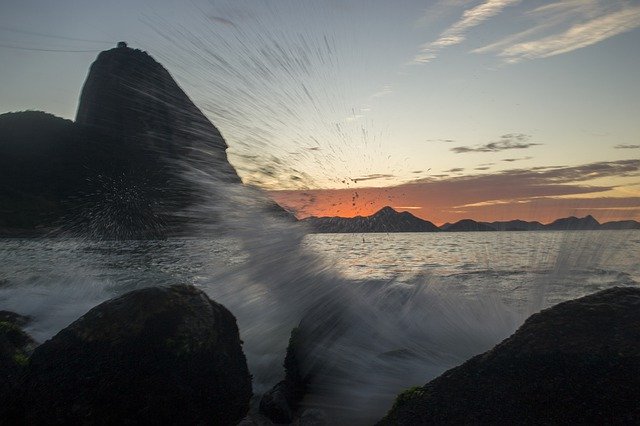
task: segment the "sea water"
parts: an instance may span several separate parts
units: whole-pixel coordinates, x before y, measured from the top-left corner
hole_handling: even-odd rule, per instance
[[[437,278],[432,280],[434,285],[460,293],[470,298],[492,293],[498,296],[509,306],[530,311],[546,307],[616,285],[638,285],[640,277],[640,230],[606,231],[537,231],[503,232],[417,233],[343,234],[323,234],[309,235],[304,243],[331,259],[333,264],[354,279],[381,279],[409,282],[417,275],[426,272]],[[541,277],[545,279],[543,289],[540,282]]]
[[[553,304],[617,285],[637,285],[640,280],[640,230],[626,231],[573,231],[363,234],[301,234],[292,241],[279,235],[275,240],[236,238],[233,234],[222,237],[176,238],[154,241],[103,241],[79,239],[4,239],[0,241],[0,310],[10,310],[35,318],[26,330],[39,342],[46,340],[100,302],[137,288],[182,283],[197,285],[236,315],[254,379],[254,392],[259,395],[283,377],[282,362],[290,330],[312,311],[317,315],[318,359],[333,359],[324,370],[306,403],[336,414],[339,422],[362,423],[374,421],[388,409],[396,393],[406,387],[424,383],[474,355],[483,352],[509,335],[531,314]],[[340,333],[327,338],[326,330],[339,329]]]

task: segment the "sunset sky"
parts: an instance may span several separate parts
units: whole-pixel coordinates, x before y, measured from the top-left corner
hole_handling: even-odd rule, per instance
[[[171,1],[22,1],[0,6],[0,113],[28,109],[44,110],[66,118],[74,118],[81,86],[98,52],[113,47],[119,39],[149,52],[169,70],[186,92],[221,130],[229,145],[229,157],[246,183],[263,187],[277,201],[301,217],[312,215],[368,215],[388,204],[439,224],[464,218],[487,220],[526,219],[547,222],[561,216],[592,214],[601,221],[640,218],[640,0],[501,0],[377,1],[195,0],[187,4]]]

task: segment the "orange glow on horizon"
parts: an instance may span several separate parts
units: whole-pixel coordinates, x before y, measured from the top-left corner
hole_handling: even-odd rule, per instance
[[[403,185],[395,187],[350,189],[334,189],[299,191],[270,191],[269,194],[277,203],[294,212],[299,219],[311,216],[335,216],[344,217],[369,216],[387,205],[398,211],[407,211],[416,216],[439,225],[464,219],[488,222],[519,219],[527,221],[537,221],[548,224],[558,218],[572,216],[582,217],[590,214],[602,223],[619,220],[640,220],[640,198],[605,198],[532,197],[495,202],[486,202],[459,194],[416,185]]]

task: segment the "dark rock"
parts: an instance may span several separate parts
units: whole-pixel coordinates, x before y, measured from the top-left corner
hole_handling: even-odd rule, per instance
[[[30,322],[30,318],[8,311],[0,311],[0,419],[10,419],[13,415],[14,397],[18,383],[24,369],[27,365],[29,361],[29,357],[36,345],[33,339],[20,328]]]
[[[290,396],[290,382],[283,380],[277,384],[271,389],[264,393],[260,401],[259,412],[274,423],[279,424],[290,424],[293,420],[293,414],[296,408],[295,403]]]
[[[324,233],[372,233],[395,232],[438,232],[439,228],[432,223],[419,218],[408,212],[403,212],[399,213],[392,208],[387,206],[370,216],[357,216],[352,218],[334,217],[312,217],[302,220],[302,222],[308,224],[313,232]]]
[[[325,412],[321,410],[311,408],[303,411],[300,417],[298,424],[300,426],[325,426],[330,424],[329,420]]]
[[[496,231],[496,229],[484,223],[479,222],[469,219],[464,219],[459,221],[452,224],[447,224],[447,227],[443,226],[441,229],[447,232],[467,232],[490,231]]]
[[[164,67],[143,51],[129,48],[124,45],[101,53],[92,65],[81,94],[76,120],[100,154],[102,161],[92,167],[96,175],[96,189],[88,200],[91,207],[85,217],[85,222],[101,236],[116,233],[115,238],[154,237],[175,233],[182,227],[184,218],[177,214],[188,206],[198,202],[198,192],[195,184],[185,177],[185,163],[193,165],[195,161],[202,161],[223,182],[240,183],[240,179],[228,161],[226,153],[227,145],[219,131],[192,102]]]
[[[306,392],[309,378],[304,376],[301,370],[300,359],[302,348],[300,332],[298,328],[292,330],[284,361],[285,379],[277,384],[263,395],[259,407],[260,413],[275,423],[286,424],[291,423],[294,419],[294,417]]]
[[[14,378],[22,368],[27,365],[29,356],[35,347],[35,341],[20,328],[25,325],[30,321],[29,317],[24,316],[8,311],[0,311],[0,373],[5,379],[8,375]]]
[[[565,218],[558,219],[553,222],[549,224],[545,225],[545,229],[552,230],[596,230],[600,228],[600,223],[594,218],[590,215],[582,218],[573,217],[573,216]]]
[[[640,387],[640,287],[617,287],[557,305],[530,317],[516,333],[489,351],[473,358],[462,365],[446,372],[423,387],[414,388],[400,395],[390,412],[379,424],[384,425],[447,424],[636,424],[640,419],[640,406],[636,400]]]
[[[509,221],[497,221],[488,223],[482,222],[498,231],[535,231],[544,229],[544,225],[539,222],[535,221],[530,222],[521,220],[513,220]]]
[[[73,122],[39,111],[23,111],[25,112],[0,114],[0,231],[2,235],[17,236],[48,232],[57,226],[69,207],[66,203],[86,181],[86,170],[82,166],[82,159],[85,153],[81,149],[81,137]]]
[[[21,327],[23,327],[31,322],[32,318],[28,316],[18,314],[14,312],[2,310],[0,313],[0,322],[7,322],[15,325]]]
[[[201,291],[191,286],[178,285],[165,288],[150,288],[134,291],[97,306],[34,351],[25,375],[21,398],[25,422],[31,424],[204,424],[228,425],[238,423],[247,413],[251,396],[251,381],[234,316],[221,305],[212,301]]]
[[[157,238],[181,233],[185,226],[184,210],[200,201],[197,186],[185,176],[185,164],[205,164],[213,177],[225,183],[240,183],[240,179],[227,159],[227,145],[219,131],[193,103],[177,84],[166,69],[145,52],[129,48],[122,41],[117,48],[102,52],[92,65],[82,91],[75,123],[43,112],[28,111],[0,115],[0,236],[27,236],[47,234],[76,233],[103,238]]]
[[[600,228],[606,230],[621,230],[636,229],[640,229],[640,222],[633,220],[624,220],[620,221],[615,221],[603,223]]]
[[[338,406],[334,389],[325,385],[337,378],[346,377],[345,364],[336,363],[334,356],[326,349],[343,337],[355,319],[352,312],[345,308],[344,301],[337,301],[332,294],[318,299],[315,305],[306,311],[298,326],[292,330],[284,361],[285,378],[264,395],[260,405],[260,413],[275,423],[286,423],[301,424],[303,413],[308,412],[317,414],[322,412],[321,416],[309,414],[307,420],[313,424],[321,418],[327,419],[327,424],[353,424],[354,419],[352,410],[344,410]],[[331,407],[326,413],[321,410]]]
[[[164,67],[144,51],[129,48],[123,43],[116,48],[101,53],[92,65],[81,93],[76,120],[78,125],[95,129],[112,137],[113,148],[129,150],[131,146],[139,150],[135,154],[148,155],[147,161],[185,158],[195,149],[209,149],[210,161],[217,161],[219,178],[239,182],[236,172],[228,162],[226,154],[227,145],[217,128],[211,123],[182,90]]]

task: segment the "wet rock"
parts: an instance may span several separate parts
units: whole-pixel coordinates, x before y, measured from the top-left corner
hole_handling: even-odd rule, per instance
[[[23,327],[31,322],[32,318],[28,316],[18,314],[14,312],[2,310],[0,313],[0,322],[7,322],[15,325],[19,327]],[[4,283],[4,280],[0,280],[0,284]]]
[[[576,300],[565,302],[531,316],[517,332],[488,352],[477,356],[460,366],[446,372],[423,387],[413,388],[399,395],[392,409],[378,425],[455,424],[630,424],[640,421],[640,406],[636,400],[640,387],[640,288],[618,287],[599,292]]]
[[[25,423],[34,424],[207,424],[222,425],[237,424],[247,413],[251,396],[251,379],[242,350],[235,318],[225,307],[212,301],[201,291],[191,286],[178,285],[165,288],[150,288],[134,291],[99,305],[35,350],[30,361],[23,384],[22,395]]]
[[[297,424],[300,426],[326,426],[330,424],[326,415],[324,411],[317,409],[306,409],[301,415],[299,420]]]
[[[299,360],[301,348],[300,335],[299,329],[295,327],[292,331],[284,362],[285,375],[285,379],[277,384],[270,390],[264,394],[260,402],[259,409],[260,413],[276,424],[288,424],[293,422],[295,414],[299,407],[301,401],[306,393],[307,381],[303,376],[300,369]]]
[[[36,345],[33,339],[20,328],[25,325],[30,321],[29,317],[24,316],[8,311],[0,311],[0,419],[5,419],[10,418],[9,412],[13,413],[14,402],[13,398],[21,375],[29,361],[29,357]]]
[[[8,311],[0,311],[0,374],[3,379],[0,385],[1,387],[13,381],[22,369],[28,363],[28,359],[36,344],[32,338],[20,328],[29,322],[31,318]]]

